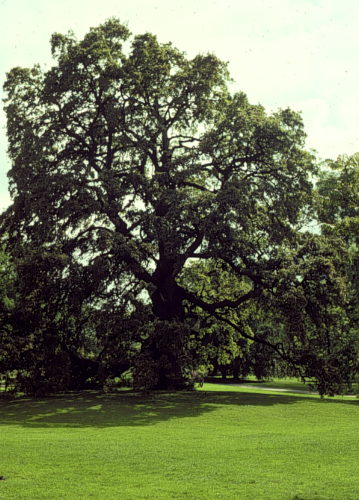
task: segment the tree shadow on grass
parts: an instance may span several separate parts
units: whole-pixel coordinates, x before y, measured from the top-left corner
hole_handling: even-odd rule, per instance
[[[236,392],[204,392],[151,393],[147,395],[131,392],[126,392],[114,394],[105,394],[95,391],[86,391],[74,394],[38,399],[21,398],[10,401],[0,401],[0,425],[19,425],[24,427],[37,428],[66,427],[73,428],[96,427],[101,428],[123,426],[148,426],[172,419],[196,417],[214,411],[223,405],[254,406],[290,405],[302,402],[309,402],[313,404],[342,404],[359,405],[359,401],[310,399],[301,396]]]

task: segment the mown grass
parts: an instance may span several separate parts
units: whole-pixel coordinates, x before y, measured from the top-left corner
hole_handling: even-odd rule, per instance
[[[144,395],[132,393],[107,394],[88,392],[38,400],[25,398],[10,401],[0,400],[0,475],[7,479],[0,481],[0,500],[96,499],[101,500],[183,499],[298,500],[359,500],[358,399],[321,399],[317,396],[250,392],[237,387],[208,384],[201,391],[175,394],[167,393]]]
[[[207,380],[213,383],[224,385],[231,385],[242,386],[248,391],[252,386],[255,392],[259,392],[258,389],[262,388],[263,390],[274,389],[278,389],[278,392],[284,391],[289,392],[293,391],[293,393],[298,391],[302,393],[316,393],[315,384],[311,385],[310,381],[304,383],[297,379],[292,377],[276,378],[271,379],[259,380],[254,376],[249,376],[239,380],[234,379],[230,377],[225,380],[218,376],[216,377],[208,377]],[[348,392],[355,396],[355,395],[359,395],[359,381],[353,383],[351,388]]]
[[[213,383],[224,385],[245,385],[247,390],[249,386],[253,385],[256,389],[260,387],[267,388],[275,388],[289,390],[296,390],[305,391],[309,393],[313,390],[309,385],[302,382],[296,379],[291,377],[277,378],[266,380],[259,380],[253,376],[249,376],[243,379],[237,380],[230,377],[226,379],[222,379],[221,377],[211,377],[207,378]]]

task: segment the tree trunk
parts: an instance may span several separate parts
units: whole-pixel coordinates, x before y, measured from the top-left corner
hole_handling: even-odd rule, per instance
[[[188,387],[188,380],[185,376],[186,360],[187,358],[186,353],[187,329],[183,322],[184,318],[184,312],[182,295],[182,291],[170,274],[162,273],[162,278],[158,282],[158,286],[152,295],[152,306],[153,312],[158,321],[152,336],[145,347],[145,351],[154,363],[154,370],[156,371],[151,389],[166,390],[179,390]]]
[[[226,380],[227,378],[227,366],[223,366],[223,364],[220,369],[222,377],[222,380]]]

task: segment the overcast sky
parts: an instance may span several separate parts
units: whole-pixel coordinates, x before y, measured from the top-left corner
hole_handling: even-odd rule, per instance
[[[133,33],[153,32],[161,42],[171,42],[190,56],[200,53],[213,52],[222,59],[228,61],[231,75],[235,82],[235,88],[246,92],[251,102],[264,104],[268,111],[286,107],[302,111],[308,137],[307,146],[316,150],[321,158],[334,158],[340,154],[350,154],[359,151],[358,119],[359,115],[359,0],[118,0],[0,0],[0,78],[3,85],[6,72],[14,66],[30,67],[36,63],[51,65],[49,40],[53,32],[66,33],[71,28],[79,38],[92,26],[96,26],[113,15],[127,24]],[[6,173],[10,167],[6,154],[5,117],[0,114],[0,209],[8,205]]]

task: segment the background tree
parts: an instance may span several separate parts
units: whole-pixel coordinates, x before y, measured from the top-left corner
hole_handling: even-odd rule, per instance
[[[335,161],[327,161],[320,174],[317,185],[316,196],[318,211],[318,216],[321,227],[322,233],[333,238],[338,238],[345,243],[349,252],[349,261],[348,259],[350,279],[355,289],[357,298],[359,294],[359,188],[359,154],[355,154],[351,156],[341,156]]]
[[[15,282],[16,276],[15,267],[8,254],[1,247],[0,250],[0,383],[4,380],[6,386],[9,381],[10,375],[15,363],[18,359],[19,346],[16,338],[14,335],[14,330],[12,322],[13,312],[15,307],[16,297],[16,291]]]
[[[343,392],[353,382],[358,371],[357,352],[357,333],[353,332],[348,301],[350,294],[345,273],[348,254],[345,246],[326,237],[308,233],[299,233],[295,245],[281,249],[287,252],[287,264],[271,274],[266,287],[256,301],[246,302],[222,315],[219,311],[209,318],[199,310],[190,310],[188,315],[197,318],[197,347],[203,363],[219,368],[224,375],[245,376],[251,373],[260,379],[272,376],[294,375],[310,381],[323,395]],[[184,272],[188,288],[197,290],[197,295],[208,302],[208,295],[223,300],[226,292],[231,294],[236,289],[247,285],[235,283],[223,266],[217,268],[208,261],[188,266]]]
[[[12,166],[9,174],[13,204],[4,217],[4,225],[11,236],[10,244],[14,256],[21,259],[27,247],[40,248],[50,254],[65,255],[59,276],[71,275],[73,268],[83,278],[77,283],[80,295],[87,282],[84,276],[90,276],[92,296],[111,290],[120,297],[126,281],[141,287],[143,300],[151,304],[152,315],[141,331],[141,345],[135,368],[137,381],[148,380],[151,388],[180,388],[187,385],[188,366],[192,364],[192,339],[197,333],[185,312],[192,307],[200,309],[203,314],[223,321],[248,341],[259,340],[239,321],[231,321],[231,311],[238,311],[244,303],[257,301],[289,265],[311,202],[311,176],[316,170],[313,158],[304,148],[305,134],[300,116],[287,109],[267,116],[262,106],[250,104],[243,93],[231,94],[226,85],[229,77],[225,64],[210,54],[188,58],[170,44],[160,44],[151,33],[132,37],[127,27],[112,19],[94,29],[78,42],[72,33],[52,35],[51,47],[55,62],[51,70],[13,68],[6,81],[9,150]],[[245,284],[223,298],[214,296],[205,299],[181,281],[181,274],[191,259],[208,260],[224,266],[234,281]],[[285,358],[281,345],[272,347]]]
[[[359,153],[351,156],[340,156],[334,161],[327,161],[322,170],[317,184],[316,199],[318,210],[318,216],[322,233],[334,242],[338,240],[344,244],[347,250],[347,255],[345,261],[346,282],[348,287],[348,293],[346,309],[348,315],[347,326],[350,330],[352,344],[355,348],[357,353],[357,367],[359,363],[359,243]]]

